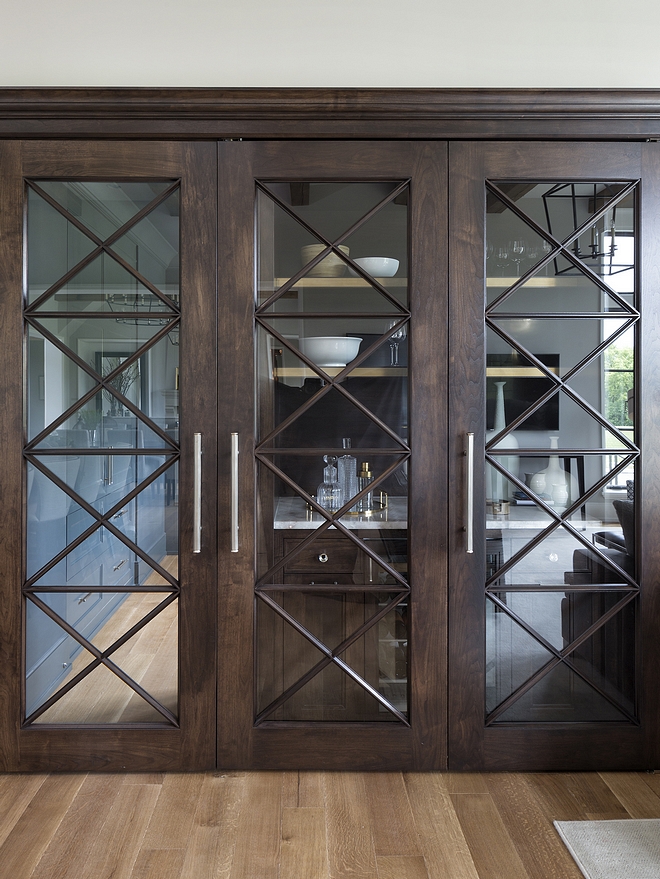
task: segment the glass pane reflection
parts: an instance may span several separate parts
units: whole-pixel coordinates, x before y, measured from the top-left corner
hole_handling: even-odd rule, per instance
[[[272,568],[276,568],[267,581],[273,583],[294,584],[375,585],[387,586],[406,583],[408,566],[408,545],[405,524],[405,499],[388,499],[383,509],[378,508],[380,497],[376,499],[373,512],[346,515],[340,520],[360,537],[355,541],[343,535],[332,527],[302,545],[325,520],[319,513],[314,512],[299,498],[278,498],[274,523],[279,526],[272,546],[259,555],[258,574],[262,578]]]
[[[95,656],[30,600],[27,601],[28,650],[26,684],[26,715],[30,715],[95,660]],[[176,717],[178,701],[177,645],[178,641],[177,604],[174,600],[111,655],[111,661]],[[166,718],[132,688],[104,666],[98,666],[36,719],[35,723],[116,723],[167,722]],[[135,625],[163,602],[164,594],[99,592],[93,593],[71,592],[55,594],[38,593],[37,597],[80,635],[100,650],[106,650],[126,631]],[[54,674],[52,655],[57,655],[59,673]]]
[[[122,499],[167,460],[163,457],[145,458],[128,456],[60,455],[34,458],[101,514],[116,510],[109,522],[156,562],[162,564],[178,551],[178,508],[177,503],[178,463],[174,463],[130,501],[122,503]],[[32,577],[96,523],[96,519],[35,466],[28,461],[27,575]],[[132,583],[138,585],[156,576],[159,582],[165,582],[150,565],[103,525],[91,533],[40,579],[38,585],[61,585],[99,586]]]
[[[178,588],[178,389],[179,193],[170,181],[51,181],[28,182],[27,269],[28,273],[26,405],[29,444],[26,450],[26,589],[26,717],[31,715],[98,659],[63,627],[68,626],[100,649],[107,649]],[[97,666],[36,719],[34,723],[173,723],[177,714],[178,643],[177,602],[171,603],[113,654],[112,660],[156,700],[153,705],[105,666]],[[35,307],[36,299],[51,287],[54,293]],[[56,615],[54,619],[38,605],[39,600]],[[101,525],[93,512],[109,518]],[[106,242],[106,251],[97,250],[100,240]]]
[[[557,658],[552,649],[563,652],[576,671],[560,668],[554,668],[500,716],[500,720],[531,720],[534,716],[553,721],[564,719],[588,719],[587,710],[596,710],[599,716],[591,719],[622,719],[620,708],[629,713],[634,711],[634,634],[635,616],[634,603],[628,603],[612,618],[599,625],[601,618],[627,597],[627,593],[617,591],[583,592],[547,592],[523,593],[501,591],[496,594],[503,607],[489,600],[487,607],[487,712],[491,712],[535,674]],[[595,626],[593,634],[572,651],[569,646]]]
[[[31,189],[28,189],[28,231],[27,250],[28,272],[28,299],[31,304],[56,282],[81,261],[92,253],[97,246],[92,238],[86,235],[55,208]]]
[[[100,238],[104,240],[133,218],[171,185],[169,182],[159,181],[140,182],[132,181],[84,181],[40,180],[38,186]],[[39,234],[43,234],[41,230],[34,230]]]
[[[292,182],[282,183],[266,182],[263,186],[297,216],[324,236],[332,240],[337,238],[381,202],[394,192],[399,184],[395,182]],[[401,198],[396,201],[403,207],[405,212],[405,201]]]
[[[47,312],[98,312],[119,313],[135,311],[140,312],[162,312],[166,314],[170,311],[167,303],[138,280],[118,262],[106,253],[103,253],[86,265],[67,283],[61,286],[41,303],[37,310]]]
[[[369,685],[379,692],[392,706],[405,715],[407,711],[407,604],[402,603],[394,607],[352,644],[340,652],[341,658]],[[268,714],[270,720],[398,721],[396,715],[337,665],[329,663],[287,698],[280,707]],[[324,653],[262,601],[257,602],[257,638],[261,649],[257,674],[258,703],[257,714],[261,713],[283,694],[298,683],[324,659]],[[390,602],[392,596],[369,593],[298,592],[268,593],[279,605],[327,648],[334,649]]]
[[[520,215],[490,191],[487,202],[487,342],[486,581],[490,594],[499,597],[505,608],[487,596],[487,713],[494,712],[494,722],[628,721],[634,714],[634,610],[628,605],[565,658],[559,665],[551,649],[564,650],[629,592],[636,589],[635,482],[638,454],[633,410],[637,322],[635,279],[635,194],[623,183],[557,183],[496,181],[497,188],[515,203]],[[504,711],[495,710],[514,693],[516,698]]]
[[[583,543],[567,529],[561,526],[554,529],[537,544],[532,543],[543,531],[544,521],[534,521],[505,523],[507,527],[500,529],[497,519],[489,520],[487,544],[489,577],[497,576],[497,585],[548,586],[634,582],[635,558],[627,550],[621,525],[613,523],[601,523],[594,520],[581,520],[576,515],[572,523],[589,542]],[[505,567],[507,571],[498,575],[499,570]]]
[[[374,277],[404,308],[407,302],[407,192],[402,193],[367,216],[397,186],[383,183],[299,184],[307,190],[291,199],[292,184],[267,184],[270,191],[283,201],[289,212],[268,194],[260,190],[257,196],[259,235],[258,253],[259,303],[262,304],[304,268],[304,277],[270,306],[272,311],[354,311],[358,302],[362,303],[362,311],[374,310],[387,311],[396,308],[371,284]],[[334,250],[312,264],[317,255],[336,241]],[[350,260],[359,260],[360,270],[351,265]],[[345,233],[364,218],[347,238]],[[304,204],[294,203],[300,198]]]
[[[103,445],[102,430],[133,428],[135,417],[113,391],[123,395],[149,419],[170,434],[178,428],[178,372],[179,362],[178,327],[153,344],[152,339],[162,326],[159,320],[148,326],[130,325],[103,318],[94,320],[63,317],[42,319],[36,327],[29,325],[29,343],[27,367],[27,379],[29,388],[28,411],[28,435],[31,440],[94,387],[95,379],[41,333],[39,328],[51,333],[90,367],[99,379],[116,373],[110,383],[113,390],[106,388],[73,414],[63,428],[90,430],[90,440],[82,445]],[[144,421],[138,428],[152,437],[146,446],[161,445],[163,440],[157,440]],[[125,362],[142,348],[145,352],[129,363]]]
[[[275,530],[295,529],[309,531],[328,521],[320,513],[307,510],[303,492],[314,499],[332,515],[344,508],[341,523],[355,531],[360,539],[363,532],[394,527],[407,529],[407,467],[405,460],[396,466],[400,458],[384,455],[373,455],[369,461],[356,449],[343,450],[354,454],[341,455],[341,448],[331,455],[293,455],[277,454],[269,457],[277,472],[260,462],[258,476],[260,490],[276,492],[275,500],[265,509],[273,509]],[[338,482],[336,504],[324,503],[321,489],[326,480],[326,458],[330,458],[330,465],[337,473],[330,473],[331,483]],[[362,496],[346,511],[346,506],[359,491]],[[396,468],[388,476],[384,475],[390,467]],[[292,486],[282,475],[293,481]]]
[[[257,502],[258,539],[256,572],[258,586],[335,586],[336,594],[307,592],[283,593],[287,609],[320,640],[335,647],[379,607],[375,596],[354,591],[358,586],[407,589],[408,567],[408,283],[408,186],[393,182],[267,182],[257,192],[258,243],[257,342],[258,383]],[[268,707],[323,659],[324,653],[258,599],[257,667],[258,718],[271,721],[401,721],[395,711],[407,711],[407,636],[394,634],[395,624],[377,636],[389,615],[346,650],[345,661],[397,710],[391,709],[332,661],[272,711]],[[350,530],[354,540],[333,525],[314,535],[341,511],[340,525]]]
[[[178,302],[179,291],[179,192],[177,189],[157,208],[136,224],[121,238],[111,248],[142,276],[174,302]]]
[[[57,448],[132,448],[171,448],[171,444],[154,430],[147,421],[135,416],[108,390],[99,392],[77,409],[59,426],[55,428],[36,445],[36,449]]]

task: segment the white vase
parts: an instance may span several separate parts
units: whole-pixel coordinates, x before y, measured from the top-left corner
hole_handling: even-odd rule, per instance
[[[567,505],[569,494],[565,480],[563,483],[552,483],[552,499],[557,506],[564,507]]]
[[[557,455],[550,455],[549,462],[545,472],[546,480],[546,491],[552,494],[553,500],[557,501],[554,496],[556,491],[557,494],[563,493],[562,488],[566,493],[566,499],[568,496],[568,491],[566,485],[566,474],[561,466]],[[556,451],[559,447],[559,436],[550,436],[550,448]]]
[[[539,496],[545,495],[545,500],[551,499],[557,506],[564,507],[571,501],[575,500],[578,495],[578,484],[576,478],[564,470],[560,463],[558,454],[550,454],[548,461],[548,467],[534,474],[529,481],[530,488]],[[551,450],[559,450],[559,436],[549,436]]]
[[[510,490],[513,488],[506,478],[491,466],[487,474],[486,485],[487,499],[495,501],[509,501]],[[506,422],[504,388],[506,382],[499,381],[495,383],[497,390],[496,403],[493,430],[486,430],[486,439],[487,443],[506,428]],[[489,451],[494,454],[497,449],[504,448],[510,449],[519,447],[516,437],[510,433],[492,447]],[[518,467],[518,456],[506,456],[499,458],[500,463],[511,473],[517,475]]]
[[[541,496],[546,492],[546,473],[545,469],[532,475],[531,479],[529,481],[529,485],[531,489],[536,495]]]

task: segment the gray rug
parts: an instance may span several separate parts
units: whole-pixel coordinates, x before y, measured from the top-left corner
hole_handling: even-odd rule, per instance
[[[579,868],[587,879],[660,879],[660,819],[628,820],[606,821],[554,821],[555,826]]]

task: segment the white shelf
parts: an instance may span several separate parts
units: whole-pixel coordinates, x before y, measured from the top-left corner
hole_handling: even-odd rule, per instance
[[[360,277],[303,277],[293,285],[292,289],[308,288],[306,289],[335,287],[344,288],[360,288],[373,289],[371,283]],[[405,277],[392,277],[380,278],[374,278],[382,287],[403,288],[407,287],[408,281]],[[268,287],[261,288],[261,292],[266,293],[273,292],[289,282],[291,278],[273,278],[273,291]]]
[[[527,280],[524,285],[524,289],[533,288],[564,287],[574,287],[583,286],[590,282],[586,276],[551,276],[537,275]],[[486,279],[486,287],[509,288],[519,281],[519,277],[503,277],[491,276]]]
[[[358,367],[350,371],[347,377],[394,377],[399,376],[404,377],[408,375],[408,371],[406,367]],[[278,367],[273,370],[273,376],[275,379],[282,378],[322,378],[316,372],[305,366],[299,367]],[[336,377],[345,367],[318,367],[330,377]]]

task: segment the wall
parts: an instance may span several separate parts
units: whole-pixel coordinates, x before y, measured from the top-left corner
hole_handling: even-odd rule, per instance
[[[437,0],[334,0],[333,4],[310,0],[115,0],[110,5],[86,0],[3,0],[0,40],[0,86],[397,87],[496,87],[657,88],[660,84],[660,4],[655,0],[598,0],[475,0],[459,3]]]

